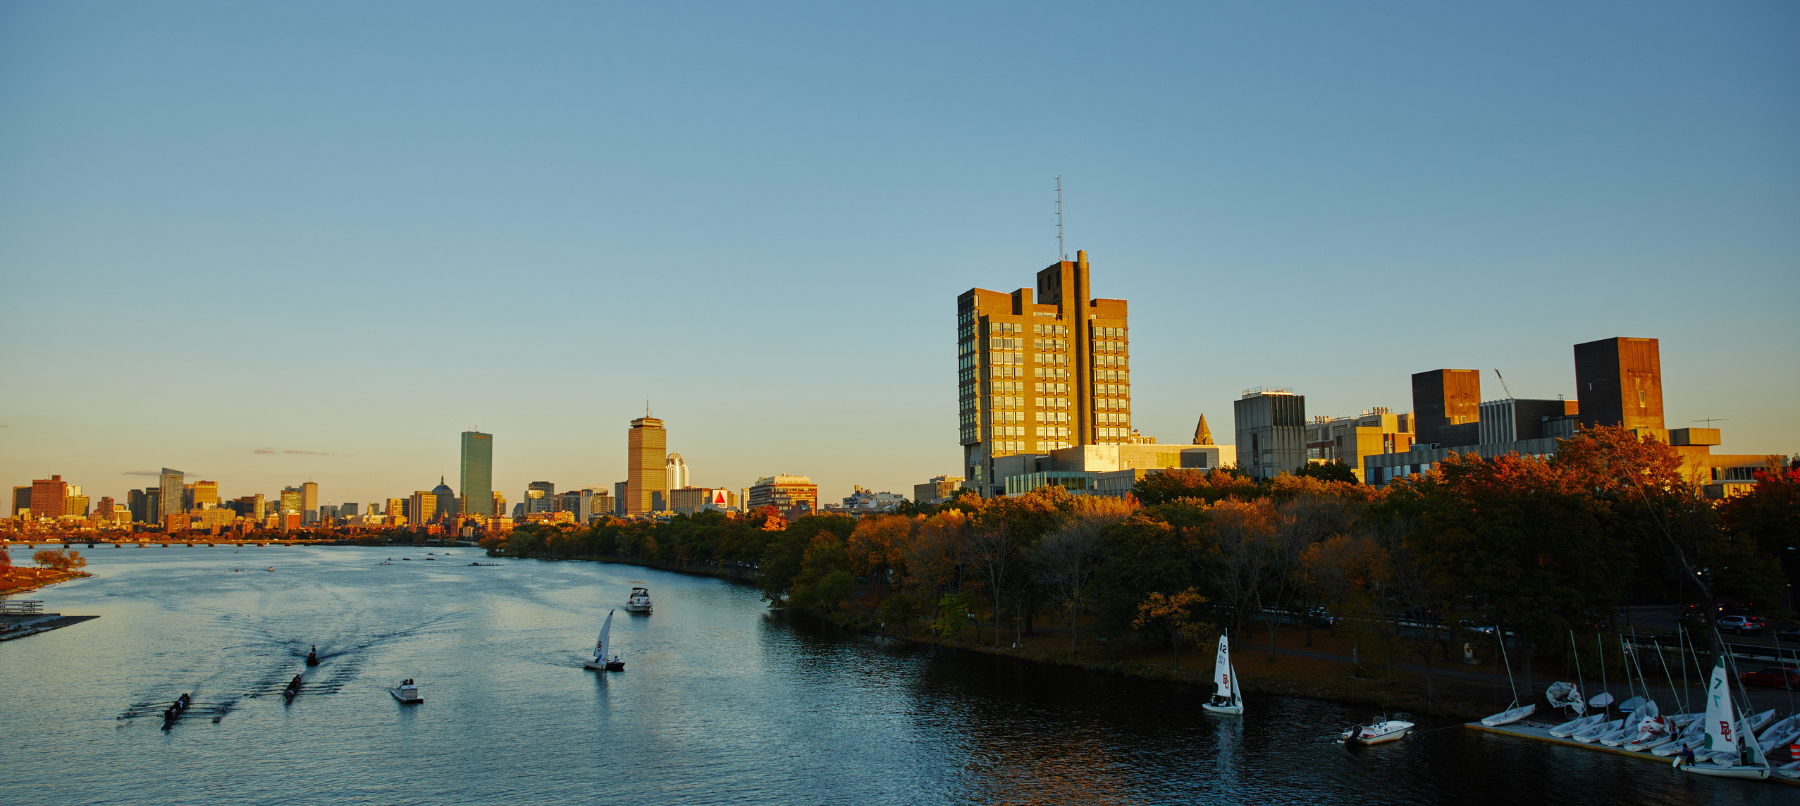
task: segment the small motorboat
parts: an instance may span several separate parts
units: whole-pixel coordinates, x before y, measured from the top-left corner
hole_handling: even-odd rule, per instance
[[[419,687],[413,679],[406,679],[398,686],[389,690],[392,696],[402,704],[418,704],[424,701],[419,691]]]
[[[283,696],[287,701],[291,701],[299,692],[303,682],[302,676],[297,674],[292,679],[286,686],[283,691]]]
[[[1414,723],[1400,720],[1378,720],[1364,726],[1355,726],[1341,734],[1337,742],[1341,743],[1371,745],[1395,741],[1403,738],[1415,727]]]
[[[306,657],[305,662],[306,666],[317,666],[319,663],[319,659],[317,655],[316,646],[313,646]]]
[[[648,614],[652,612],[653,607],[647,588],[643,587],[633,587],[627,603],[626,609],[630,613],[639,613]]]
[[[609,611],[608,615],[604,621],[595,646],[593,659],[583,664],[585,668],[597,671],[619,672],[624,670],[624,663],[615,652],[611,658],[607,658],[606,653],[612,619],[615,611]]]

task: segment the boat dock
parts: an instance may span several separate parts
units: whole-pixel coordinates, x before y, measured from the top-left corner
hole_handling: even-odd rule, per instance
[[[0,603],[0,641],[8,641],[29,636],[97,618],[99,616],[66,616],[61,614],[42,612],[42,602],[37,600],[14,600]]]
[[[1477,722],[1465,723],[1465,728],[1501,735],[1527,739],[1631,757],[1672,767],[1673,758],[1657,756],[1650,752],[1629,751],[1621,747],[1611,747],[1598,743],[1587,743],[1551,736],[1548,731],[1556,725],[1527,720],[1509,725],[1490,727]],[[1767,781],[1771,783],[1800,787],[1800,781],[1777,774],[1771,774]]]

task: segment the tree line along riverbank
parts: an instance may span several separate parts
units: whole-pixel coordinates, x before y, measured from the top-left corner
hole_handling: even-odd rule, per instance
[[[1471,642],[1496,655],[1495,634],[1508,635],[1514,674],[1524,682],[1574,675],[1578,660],[1593,680],[1603,649],[1590,647],[1628,604],[1695,604],[1701,627],[1724,606],[1742,602],[1772,618],[1800,563],[1799,471],[1772,465],[1748,496],[1720,503],[1705,499],[1671,447],[1615,428],[1597,428],[1565,441],[1554,458],[1451,456],[1430,472],[1377,490],[1335,477],[1331,467],[1257,483],[1229,470],[1168,471],[1147,477],[1128,499],[1072,496],[1054,486],[1003,500],[963,497],[942,506],[860,518],[819,514],[788,522],[769,509],[734,518],[712,512],[655,522],[613,520],[588,526],[533,524],[482,542],[495,556],[609,559],[752,579],[769,601],[862,631],[1146,676],[1205,675],[1204,646],[1230,630],[1245,682],[1284,691],[1316,691],[1336,699],[1416,697],[1421,711],[1486,704],[1440,673]],[[1294,654],[1321,635],[1347,638],[1369,662],[1354,676]]]

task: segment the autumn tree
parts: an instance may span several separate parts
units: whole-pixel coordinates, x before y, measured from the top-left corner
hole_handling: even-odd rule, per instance
[[[33,556],[34,562],[41,567],[61,572],[71,572],[79,570],[87,566],[87,560],[75,551],[65,547],[55,550],[38,550]]]
[[[1213,627],[1199,616],[1198,609],[1208,601],[1195,588],[1191,587],[1171,595],[1165,595],[1159,592],[1151,592],[1138,605],[1136,618],[1132,622],[1133,627],[1140,630],[1149,629],[1161,629],[1172,643],[1174,658],[1174,668],[1180,669],[1179,650],[1184,639],[1197,639],[1210,632]]]
[[[1132,491],[1137,500],[1146,505],[1156,505],[1187,498],[1211,502],[1233,496],[1253,497],[1258,489],[1256,483],[1234,467],[1205,470],[1185,468],[1173,468],[1149,473],[1134,486]]]
[[[1073,498],[1060,524],[1036,543],[1030,550],[1027,557],[1033,576],[1041,585],[1066,601],[1068,608],[1072,653],[1077,648],[1079,613],[1084,591],[1098,569],[1102,555],[1102,536],[1107,529],[1129,517],[1136,508],[1134,501],[1107,497],[1085,496]]]

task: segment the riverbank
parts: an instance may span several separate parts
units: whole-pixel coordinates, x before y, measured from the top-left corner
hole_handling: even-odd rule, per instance
[[[89,577],[90,573],[75,571],[62,571],[40,568],[14,566],[0,570],[0,596],[7,596],[35,591],[48,586],[75,579]]]

